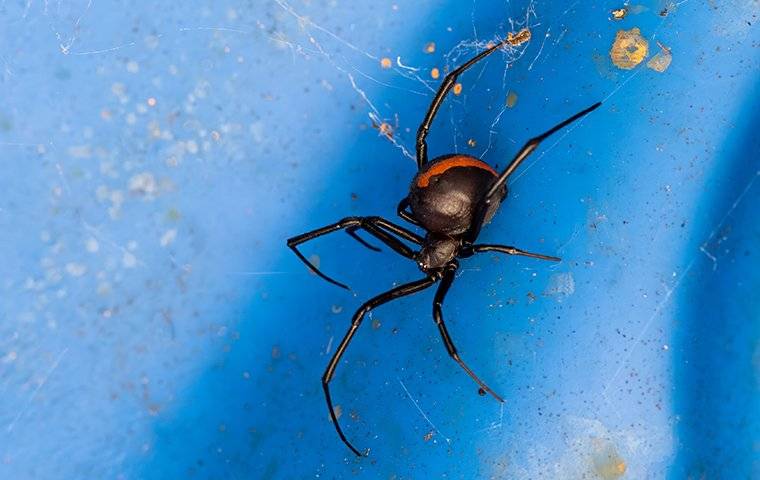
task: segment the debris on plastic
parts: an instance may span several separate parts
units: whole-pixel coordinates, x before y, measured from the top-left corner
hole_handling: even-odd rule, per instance
[[[474,148],[477,144],[477,143],[474,139],[470,138],[469,140],[468,138],[467,144],[470,148]]]
[[[395,127],[386,121],[380,119],[372,113],[368,116],[370,116],[371,124],[372,128],[377,129],[380,135],[385,137],[392,141],[394,138],[394,132],[398,129],[398,115],[396,115]]]
[[[665,5],[659,13],[659,16],[664,17],[668,16],[675,9],[677,5],[672,2],[670,2],[666,5]]]
[[[339,420],[342,415],[342,407],[341,405],[337,405],[333,408],[333,413],[335,414],[335,418]],[[328,413],[328,418],[327,416],[328,421],[332,422],[332,418]]]
[[[613,20],[618,21],[619,21],[625,18],[628,13],[628,9],[625,5],[621,8],[617,9],[611,11],[611,16]]]
[[[436,67],[435,67],[431,70],[430,74],[433,79],[438,79],[440,75],[440,70]]]
[[[321,261],[320,257],[316,254],[312,254],[309,258],[309,262],[313,265],[318,269],[319,269]],[[310,274],[315,275],[317,274],[311,269],[309,269]]]
[[[513,91],[509,91],[507,96],[506,99],[506,105],[508,108],[512,108],[516,105],[518,97],[517,93]]]
[[[381,66],[383,69],[387,69],[391,68],[392,64],[391,59],[387,57],[383,57],[380,62]]]
[[[660,52],[654,55],[647,63],[647,67],[657,72],[661,73],[668,69],[672,61],[672,54],[670,49],[658,41],[657,44],[660,48]]]
[[[553,297],[556,301],[561,302],[566,298],[574,294],[575,290],[575,282],[571,272],[565,273],[557,273],[552,275],[549,279],[549,281],[543,293],[544,296]]]
[[[425,53],[430,54],[434,53],[436,49],[436,45],[435,42],[428,42],[425,46],[424,51]]]
[[[608,440],[600,438],[593,438],[592,443],[594,451],[592,458],[594,469],[594,473],[600,478],[606,480],[616,480],[622,477],[627,470],[627,466],[624,460],[619,454],[613,444]]]
[[[619,30],[609,53],[613,63],[619,68],[628,70],[632,69],[641,63],[648,56],[648,42],[643,38],[639,29],[635,27],[630,30]]]
[[[454,87],[453,86],[453,91],[454,95],[460,95],[462,91],[462,87],[463,88],[461,83],[456,83]]]
[[[517,46],[527,42],[531,39],[531,33],[528,28],[524,28],[516,33],[512,32],[508,33],[507,41],[513,46]]]

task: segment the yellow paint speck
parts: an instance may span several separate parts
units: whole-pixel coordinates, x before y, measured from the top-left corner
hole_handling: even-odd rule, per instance
[[[380,62],[381,66],[383,69],[387,69],[391,68],[392,64],[391,59],[387,57],[383,57]]]
[[[440,73],[439,69],[434,67],[431,71],[431,77],[434,79],[438,79],[440,75]]]
[[[639,29],[634,27],[630,30],[619,30],[616,35],[615,40],[611,48],[609,53],[613,63],[619,68],[628,70],[632,69],[641,63],[648,56],[648,42],[642,37]]]
[[[463,88],[461,83],[456,83],[453,88],[453,93],[458,96],[459,95],[461,94]]]
[[[623,19],[627,15],[628,11],[627,7],[624,6],[624,7],[617,9],[611,11],[611,13],[612,19],[618,21]]]

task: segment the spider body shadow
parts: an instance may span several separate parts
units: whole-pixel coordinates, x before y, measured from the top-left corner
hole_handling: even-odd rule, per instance
[[[335,223],[288,239],[287,244],[299,258],[316,274],[327,281],[343,288],[348,287],[323,273],[298,250],[297,246],[312,239],[343,229],[363,245],[373,250],[379,250],[358,236],[356,232],[360,228],[397,253],[416,262],[424,275],[422,279],[400,285],[365,302],[353,315],[350,327],[331,358],[322,377],[322,384],[329,412],[338,435],[356,456],[363,456],[347,439],[338,422],[331,399],[329,384],[343,355],[365,316],[370,310],[398,298],[419,292],[438,283],[433,304],[433,317],[449,355],[478,385],[480,394],[488,393],[500,402],[504,401],[467,366],[461,358],[447,330],[442,313],[442,304],[459,268],[458,259],[489,251],[559,262],[557,257],[528,252],[511,246],[475,243],[482,227],[494,216],[507,193],[506,181],[526,157],[532,153],[544,139],[601,106],[599,102],[561,122],[547,131],[528,140],[501,174],[476,157],[459,154],[443,155],[428,161],[426,138],[431,125],[445,97],[455,84],[459,75],[476,63],[506,44],[505,40],[480,53],[447,75],[433,100],[417,133],[416,142],[416,156],[418,171],[411,184],[408,196],[399,203],[397,211],[400,218],[425,231],[423,236],[383,218],[374,216],[345,218]]]

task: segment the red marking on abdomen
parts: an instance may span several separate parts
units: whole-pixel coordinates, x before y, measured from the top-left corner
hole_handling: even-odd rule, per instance
[[[439,175],[452,168],[461,167],[472,167],[486,170],[496,176],[498,175],[496,171],[486,163],[468,156],[461,155],[457,155],[436,163],[426,171],[418,176],[417,182],[417,186],[423,188],[428,186],[430,179],[434,176]]]

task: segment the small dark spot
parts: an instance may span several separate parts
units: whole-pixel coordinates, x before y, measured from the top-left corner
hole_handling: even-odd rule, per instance
[[[352,201],[353,199],[354,201],[358,199],[358,194],[357,194],[353,192],[351,192],[350,196]]]
[[[478,390],[478,394],[481,396],[483,396],[487,393],[486,392],[483,388],[479,388]]]

